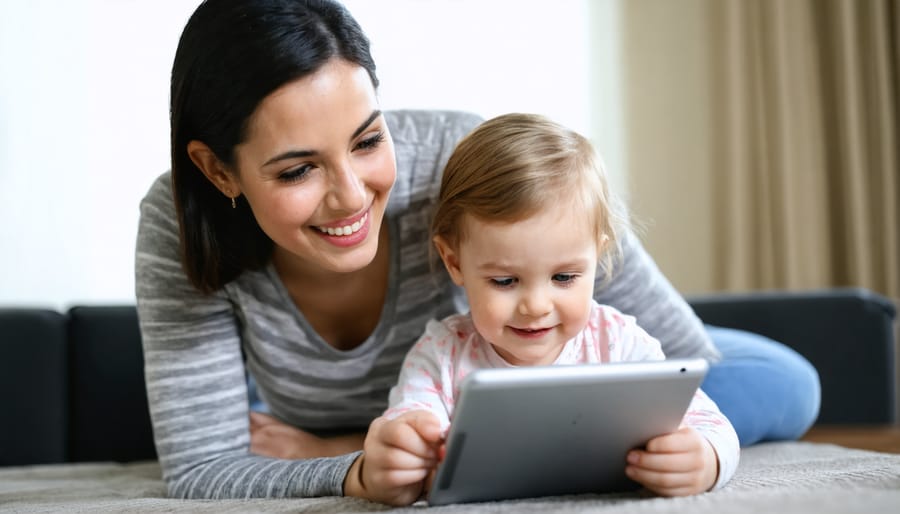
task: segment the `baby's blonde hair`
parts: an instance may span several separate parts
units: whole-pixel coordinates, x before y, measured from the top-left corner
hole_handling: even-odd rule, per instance
[[[463,216],[467,214],[484,221],[512,222],[528,218],[541,210],[558,208],[567,202],[579,212],[590,214],[589,219],[600,254],[600,265],[608,278],[619,252],[618,235],[626,222],[615,206],[608,188],[605,171],[590,142],[579,134],[539,115],[514,113],[499,116],[483,123],[458,143],[444,170],[439,197],[431,224],[431,237],[439,236],[454,249],[465,239]]]

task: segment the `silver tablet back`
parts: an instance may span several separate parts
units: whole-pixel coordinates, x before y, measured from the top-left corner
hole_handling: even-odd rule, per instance
[[[624,473],[626,455],[629,449],[642,446],[651,438],[677,429],[708,368],[703,358],[662,361],[482,370],[472,373],[463,384],[448,439],[446,456],[438,471],[429,496],[430,505],[580,493],[623,491],[638,487]]]

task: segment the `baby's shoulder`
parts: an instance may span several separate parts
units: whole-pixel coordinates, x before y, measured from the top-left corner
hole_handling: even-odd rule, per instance
[[[476,332],[470,315],[466,314],[455,314],[439,320],[432,319],[427,323],[425,333],[419,342],[428,342],[433,343],[439,341],[450,342],[458,344],[466,341]]]
[[[425,331],[410,350],[407,356],[407,362],[426,363],[442,370],[451,372],[448,376],[455,376],[452,371],[460,367],[466,368],[465,361],[472,358],[472,351],[473,345],[477,345],[477,334],[469,316],[465,315],[453,315],[440,320],[433,319],[427,322]]]
[[[636,318],[622,312],[613,306],[602,304],[592,300],[592,308],[590,318],[592,323],[599,327],[622,327],[622,328],[636,324]]]

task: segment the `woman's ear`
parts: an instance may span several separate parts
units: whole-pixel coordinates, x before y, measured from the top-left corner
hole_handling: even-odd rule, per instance
[[[462,287],[463,285],[463,279],[460,267],[458,255],[442,236],[434,236],[433,242],[451,278],[456,285]]]
[[[234,175],[228,171],[226,167],[210,148],[206,144],[196,140],[191,140],[187,146],[187,152],[192,161],[202,172],[212,184],[226,196],[233,199],[241,195],[241,190],[240,185]]]

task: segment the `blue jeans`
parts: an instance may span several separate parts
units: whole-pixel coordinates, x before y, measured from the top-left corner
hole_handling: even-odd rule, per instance
[[[252,375],[247,372],[248,401],[250,410],[268,414],[269,410],[268,406],[259,396],[257,389],[256,382]]]
[[[717,404],[734,426],[742,446],[748,446],[757,442],[769,440],[792,440],[801,437],[813,423],[818,415],[821,396],[818,372],[806,359],[789,347],[760,335],[743,331],[706,325],[706,329],[723,357],[720,362],[712,365],[701,387]]]

